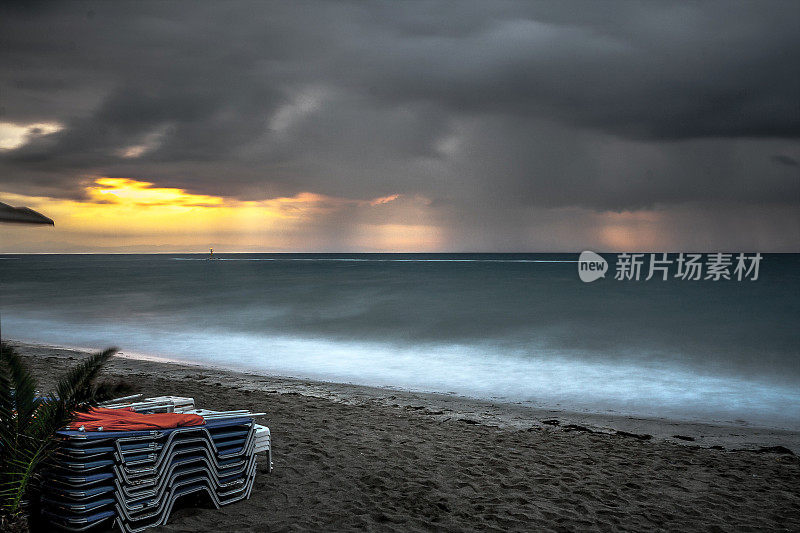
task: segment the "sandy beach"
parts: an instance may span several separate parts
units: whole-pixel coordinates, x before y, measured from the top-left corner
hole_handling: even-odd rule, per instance
[[[796,432],[732,425],[714,425],[536,410],[530,407],[478,401],[449,395],[424,394],[233,372],[217,369],[123,357],[114,358],[104,374],[123,380],[145,395],[169,394],[194,397],[199,406],[217,409],[244,408],[268,413],[259,420],[272,429],[274,472],[268,475],[263,459],[251,500],[217,510],[205,505],[187,506],[174,513],[164,531],[342,531],[477,530],[492,531],[657,530],[706,531],[800,530],[800,462],[796,454],[800,437]],[[85,352],[49,346],[17,344],[45,390],[57,370],[79,361]]]

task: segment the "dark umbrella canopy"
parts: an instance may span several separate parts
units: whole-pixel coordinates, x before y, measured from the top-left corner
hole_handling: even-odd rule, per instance
[[[0,202],[0,223],[34,224],[53,225],[55,221],[33,210],[26,207],[13,207],[7,204]]]

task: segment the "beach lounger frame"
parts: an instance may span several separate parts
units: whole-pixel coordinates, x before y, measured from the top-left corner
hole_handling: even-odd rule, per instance
[[[69,531],[84,531],[111,522],[124,531],[137,532],[166,522],[177,500],[190,494],[205,493],[217,508],[250,497],[257,471],[256,446],[269,453],[271,470],[271,446],[269,428],[255,425],[252,418],[235,413],[218,413],[204,425],[159,430],[90,432],[69,430],[59,432],[60,448],[48,470],[47,488],[43,497],[43,514],[54,527]]]

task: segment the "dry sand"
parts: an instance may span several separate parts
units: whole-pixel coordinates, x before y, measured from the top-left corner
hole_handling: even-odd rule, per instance
[[[794,454],[753,451],[765,446],[783,446],[798,451],[798,433],[739,426],[722,426],[544,411],[517,405],[496,404],[448,396],[314,382],[119,357],[109,364],[106,374],[122,378],[146,395],[169,394],[194,397],[200,406],[216,409],[245,408],[269,413],[260,420],[272,429],[275,471],[268,475],[263,459],[251,499],[218,510],[201,505],[179,508],[162,531],[390,531],[429,530],[547,531],[603,530],[742,531],[755,530],[800,531],[800,462]],[[82,358],[83,352],[21,343],[18,347],[45,388],[55,372]]]

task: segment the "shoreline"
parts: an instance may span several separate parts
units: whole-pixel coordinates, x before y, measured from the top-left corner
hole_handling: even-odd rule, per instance
[[[655,440],[693,447],[721,447],[727,450],[753,450],[780,446],[800,455],[800,431],[747,424],[712,423],[660,418],[578,412],[569,410],[540,408],[520,402],[479,399],[444,393],[411,391],[388,386],[373,386],[306,379],[240,370],[146,354],[120,352],[109,365],[119,377],[143,373],[152,373],[171,379],[191,379],[200,372],[214,371],[218,385],[254,392],[275,389],[279,394],[296,394],[351,405],[374,404],[418,412],[439,422],[453,420],[508,429],[550,428],[613,435],[618,434],[645,440]],[[66,359],[93,351],[88,348],[8,340],[33,355]]]
[[[242,409],[267,413],[256,420],[271,428],[274,470],[270,473],[264,457],[258,459],[258,472],[250,499],[217,509],[201,501],[174,510],[168,524],[153,531],[339,531],[564,531],[609,530],[648,531],[800,530],[800,459],[785,449],[758,450],[764,446],[787,446],[788,435],[728,428],[689,427],[662,421],[616,420],[617,429],[627,422],[636,432],[589,425],[587,417],[448,396],[274,377],[115,356],[102,374],[128,383],[136,394],[192,396],[199,407],[223,410]],[[80,361],[87,352],[14,342],[44,392],[52,386],[57,375]],[[695,442],[656,437],[643,440],[641,428],[655,423],[662,433],[698,431],[702,436]],[[726,441],[733,450],[714,447],[712,437]],[[754,445],[751,450],[740,450],[748,439]]]

